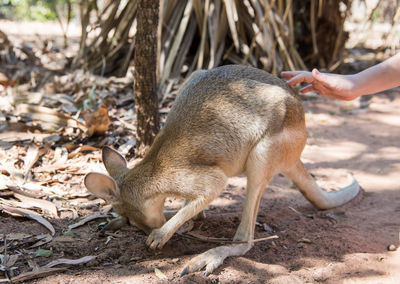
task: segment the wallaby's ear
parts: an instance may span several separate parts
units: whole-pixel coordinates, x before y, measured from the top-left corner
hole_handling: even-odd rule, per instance
[[[106,169],[111,176],[115,177],[117,175],[116,174],[120,173],[126,169],[127,169],[127,163],[124,157],[116,151],[111,148],[105,145],[102,149],[102,156],[103,164],[105,165]]]
[[[84,183],[86,187],[90,192],[96,196],[105,200],[110,203],[117,201],[119,199],[120,195],[119,189],[114,179],[108,176],[101,173],[91,172],[86,175],[84,179]]]

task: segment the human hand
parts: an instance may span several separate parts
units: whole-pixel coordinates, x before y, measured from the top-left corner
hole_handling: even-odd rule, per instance
[[[310,84],[300,89],[301,93],[313,92],[317,92],[324,96],[332,97],[337,99],[349,101],[354,99],[361,95],[357,93],[357,87],[353,75],[345,75],[322,73],[317,70],[318,69],[313,69],[312,72],[304,71],[285,71],[281,72],[281,76],[286,79],[290,79],[287,82],[288,85],[292,86],[299,83],[308,83]]]

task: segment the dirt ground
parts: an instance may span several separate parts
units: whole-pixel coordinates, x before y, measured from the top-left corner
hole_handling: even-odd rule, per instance
[[[303,161],[321,186],[327,189],[334,189],[347,184],[346,173],[351,171],[362,187],[362,193],[349,203],[339,208],[319,212],[303,198],[283,176],[277,176],[264,192],[258,215],[255,237],[260,238],[275,234],[280,238],[270,241],[259,242],[244,256],[227,259],[212,275],[205,277],[201,271],[180,278],[179,274],[193,256],[219,244],[190,239],[176,233],[160,252],[149,251],[145,245],[146,236],[135,227],[126,227],[111,235],[99,236],[97,225],[104,220],[96,220],[75,229],[73,236],[62,234],[70,224],[77,222],[64,213],[60,219],[49,219],[56,231],[52,241],[41,248],[51,249],[53,253],[49,258],[24,255],[22,247],[9,248],[8,254],[19,253],[24,256],[17,264],[16,275],[27,270],[33,264],[42,266],[54,259],[65,258],[75,259],[89,255],[96,256],[94,260],[78,266],[69,266],[66,270],[29,282],[42,284],[59,283],[400,283],[400,249],[389,251],[388,245],[399,246],[400,220],[400,89],[373,96],[368,109],[358,109],[358,102],[344,103],[320,97],[304,100],[309,136],[308,143],[302,157]],[[237,177],[230,180],[227,189],[208,208],[205,219],[194,221],[193,233],[207,237],[232,238],[239,223],[245,192],[246,177]],[[8,234],[22,233],[33,234],[47,233],[45,228],[33,221],[0,213],[0,232]],[[98,214],[99,206],[78,212],[82,215]],[[178,200],[170,200],[167,206],[172,208],[177,206]]]

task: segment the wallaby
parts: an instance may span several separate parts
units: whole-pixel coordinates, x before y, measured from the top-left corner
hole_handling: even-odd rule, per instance
[[[166,122],[145,157],[131,169],[128,169],[125,159],[115,151],[108,147],[103,148],[102,156],[104,165],[110,176],[98,173],[89,173],[84,180],[87,189],[95,195],[112,203],[115,211],[149,235],[146,244],[152,249],[162,248],[180,226],[199,213],[224,190],[228,178],[245,172],[247,176],[247,191],[241,221],[233,240],[242,242],[213,248],[193,258],[182,272],[182,275],[206,268],[205,275],[209,274],[224,261],[226,257],[243,255],[252,247],[256,217],[262,193],[273,176],[281,172],[292,180],[306,198],[317,208],[324,209],[339,206],[353,199],[359,192],[359,184],[353,178],[351,185],[337,191],[327,192],[319,188],[300,160],[300,156],[306,143],[306,130],[304,112],[301,100],[284,81],[264,71],[252,67],[239,65],[227,65],[207,71],[202,70],[194,72],[180,89]],[[165,199],[170,196],[186,198],[187,204],[166,222],[163,212]]]

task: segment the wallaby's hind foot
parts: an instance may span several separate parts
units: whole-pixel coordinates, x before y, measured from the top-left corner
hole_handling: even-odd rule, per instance
[[[319,187],[311,176],[305,168],[302,162],[299,159],[296,164],[292,167],[284,172],[285,175],[293,181],[302,193],[306,199],[310,201],[313,205],[320,209],[328,209],[340,206],[350,201],[355,198],[358,194],[360,190],[360,186],[351,174],[349,172],[348,176],[351,182],[349,185],[336,191],[327,192],[323,190]]]
[[[210,249],[202,254],[198,255],[189,261],[189,262],[181,272],[180,277],[190,273],[199,271],[205,267],[204,275],[207,276],[211,274],[214,270],[220,266],[227,257],[232,256],[240,256],[245,254],[253,245],[249,243],[245,243],[243,244],[236,244],[221,246],[214,248]]]

